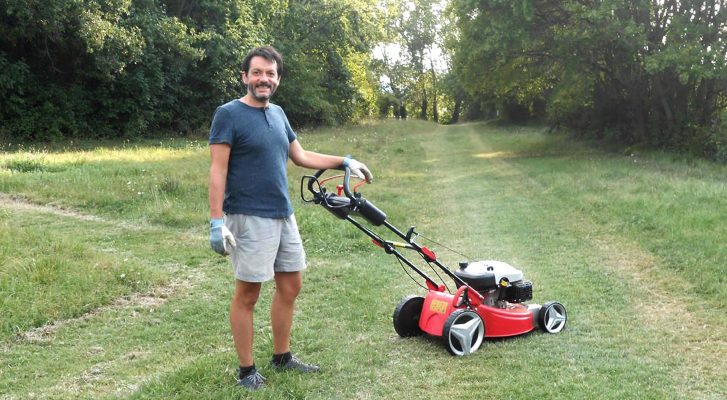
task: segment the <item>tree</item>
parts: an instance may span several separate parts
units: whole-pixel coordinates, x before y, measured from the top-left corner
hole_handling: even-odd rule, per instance
[[[371,115],[374,107],[373,79],[361,65],[369,65],[371,46],[377,36],[375,8],[363,0],[334,1],[330,0],[308,0],[310,1],[289,2],[282,18],[272,22],[271,31],[274,45],[283,53],[287,72],[276,99],[285,108],[292,123],[299,125],[335,124],[349,121],[356,116]]]
[[[332,1],[328,0],[293,1],[281,0],[117,0],[113,1],[71,0],[26,1],[0,0],[0,87],[0,136],[21,140],[49,140],[75,136],[92,137],[114,137],[155,134],[159,130],[187,131],[206,127],[216,106],[242,93],[240,63],[249,49],[262,44],[274,44],[282,50],[291,74],[282,86],[278,100],[285,105],[294,123],[339,123],[374,114],[376,78],[369,72],[370,50],[378,32],[375,7],[363,0]]]
[[[211,0],[195,3],[194,7],[173,7],[172,13],[167,13],[167,4],[155,1],[21,1],[5,0],[0,3],[5,12],[0,18],[0,65],[8,66],[0,72],[0,118],[4,122],[0,134],[18,139],[41,140],[73,136],[109,136],[138,135],[161,128],[180,130],[190,129],[209,119],[215,103],[230,95],[232,82],[239,80],[239,63],[241,49],[259,37],[260,29],[249,6],[255,2]]]
[[[404,4],[404,0],[383,0],[379,4],[382,28],[381,42],[376,46],[377,59],[372,63],[372,67],[379,78],[379,97],[377,101],[380,108],[380,117],[389,117],[389,111],[398,119],[404,119],[408,117],[407,104],[411,91],[410,86],[411,68],[404,54],[401,50],[401,38],[400,34]]]
[[[623,143],[637,143],[660,147],[690,147],[713,152],[714,136],[725,105],[725,90],[727,86],[726,56],[727,14],[722,1],[628,1],[624,0],[554,1],[531,0],[519,2],[499,0],[454,1],[451,6],[459,36],[455,45],[450,44],[456,70],[468,82],[467,93],[473,99],[485,103],[489,97],[503,110],[508,103],[527,107],[531,114],[542,108],[552,124],[570,126],[583,134],[588,132]]]
[[[402,14],[402,21],[400,25],[400,34],[402,42],[408,53],[414,80],[414,93],[419,99],[419,119],[427,119],[429,114],[429,100],[433,101],[431,114],[434,121],[438,121],[437,96],[437,74],[434,64],[434,50],[439,36],[440,28],[438,15],[439,1],[435,0],[412,0],[404,3],[405,10]]]

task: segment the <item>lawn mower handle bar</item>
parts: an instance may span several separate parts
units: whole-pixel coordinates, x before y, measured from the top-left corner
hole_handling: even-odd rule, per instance
[[[339,169],[344,169],[344,174],[343,185],[344,193],[349,199],[353,200],[354,196],[350,189],[350,180],[351,172],[350,168],[346,167],[338,168]],[[317,181],[327,169],[320,169],[312,176],[316,179],[308,179],[308,187],[309,191],[315,194],[319,193],[313,189],[313,183]]]
[[[308,189],[314,196],[313,202],[317,204],[321,204],[328,210],[341,219],[345,219],[351,211],[359,214],[375,226],[379,226],[385,223],[387,218],[386,214],[361,196],[361,194],[352,192],[350,186],[351,170],[347,167],[343,167],[344,172],[343,183],[343,192],[345,196],[326,193],[319,180],[318,180],[327,169],[318,170],[313,176],[303,176],[301,183],[301,196],[304,201],[309,201],[304,198],[303,193],[304,180],[308,178]],[[318,184],[319,190],[314,189],[314,183]]]
[[[371,203],[362,197],[360,193],[352,193],[350,189],[351,170],[347,167],[341,167],[344,171],[343,184],[343,190],[345,197],[326,193],[318,179],[325,173],[326,169],[321,169],[311,176],[304,176],[301,181],[301,196],[304,202],[314,202],[321,205],[339,218],[347,220],[368,236],[388,254],[393,254],[427,281],[428,287],[433,288],[439,286],[436,282],[394,248],[393,244],[383,239],[377,234],[350,216],[349,212],[357,212],[374,226],[383,225],[402,239],[406,241],[407,247],[422,255],[425,260],[438,266],[442,271],[460,285],[469,286],[462,280],[436,259],[436,255],[428,249],[417,244],[413,241],[417,234],[412,225],[406,234],[388,222],[386,214]],[[303,185],[306,178],[308,179],[308,189],[314,196],[314,200],[306,200],[303,194]],[[314,183],[318,183],[320,190],[315,190]],[[470,288],[475,296],[481,297],[477,292]]]

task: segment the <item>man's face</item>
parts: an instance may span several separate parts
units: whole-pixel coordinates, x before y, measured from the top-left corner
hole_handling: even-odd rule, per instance
[[[250,67],[248,72],[243,72],[242,76],[243,82],[247,87],[248,92],[256,101],[266,104],[276,90],[280,80],[277,70],[277,63],[274,61],[269,61],[263,57],[255,56],[250,61]]]

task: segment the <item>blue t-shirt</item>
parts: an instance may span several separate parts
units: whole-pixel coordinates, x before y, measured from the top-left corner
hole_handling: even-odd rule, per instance
[[[244,214],[270,218],[286,218],[294,212],[288,194],[287,163],[289,152],[289,145],[296,137],[281,107],[271,104],[264,108],[251,107],[236,99],[217,108],[211,125],[209,143],[214,144],[225,143],[231,146],[223,207],[223,211],[228,214]]]

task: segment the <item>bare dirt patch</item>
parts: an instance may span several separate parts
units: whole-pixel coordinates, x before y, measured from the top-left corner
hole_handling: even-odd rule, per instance
[[[49,324],[20,333],[17,336],[22,340],[30,342],[47,342],[52,341],[56,333],[60,329],[66,326],[83,322],[91,319],[101,314],[112,310],[127,309],[131,310],[142,309],[155,309],[160,307],[166,303],[168,299],[172,297],[177,293],[191,289],[195,283],[203,279],[202,274],[186,274],[186,279],[175,280],[167,285],[155,287],[150,291],[143,293],[135,293],[115,299],[112,303],[95,309],[75,318],[55,321]]]
[[[0,207],[5,208],[9,208],[18,210],[35,211],[69,217],[85,221],[106,221],[102,218],[94,215],[84,214],[75,210],[70,209],[53,205],[43,205],[32,203],[23,197],[19,196],[0,193]]]

